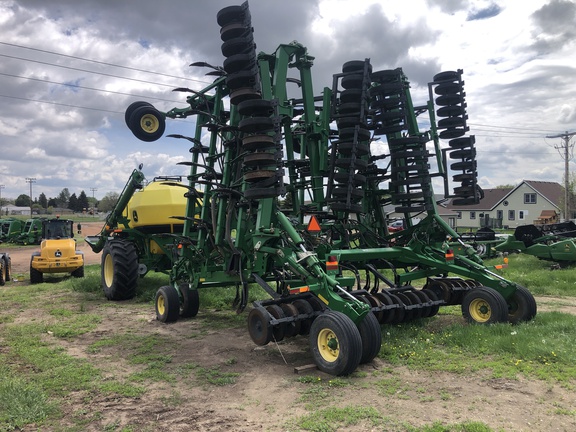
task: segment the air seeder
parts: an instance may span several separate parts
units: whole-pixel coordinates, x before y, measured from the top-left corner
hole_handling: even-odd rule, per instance
[[[211,67],[215,82],[199,91],[181,87],[174,90],[188,94],[185,107],[162,113],[146,102],[134,102],[126,111],[127,124],[137,138],[150,143],[164,134],[166,118],[196,118],[195,136],[171,135],[189,145],[191,158],[180,163],[191,168],[183,192],[187,199],[185,214],[173,216],[184,223],[182,234],[173,237],[175,254],[169,284],[158,289],[156,296],[157,318],[165,323],[196,315],[199,307],[198,289],[237,286],[235,305],[241,311],[247,306],[249,285],[260,285],[270,297],[253,303],[248,314],[248,332],[258,346],[298,335],[309,335],[313,359],[320,370],[336,375],[347,375],[376,356],[381,348],[381,325],[434,316],[443,305],[461,305],[465,319],[478,323],[516,322],[531,320],[536,314],[536,302],[528,290],[502,277],[484,265],[472,247],[468,247],[438,214],[431,180],[436,177],[444,183],[444,194],[462,204],[477,203],[482,193],[477,184],[475,137],[468,135],[465,95],[461,70],[437,73],[429,84],[429,100],[421,106],[413,105],[409,81],[401,68],[374,71],[369,59],[348,61],[333,76],[333,85],[315,94],[311,74],[314,59],[299,42],[280,45],[274,53],[256,53],[248,3],[223,9],[217,15],[224,58],[222,67],[199,62],[191,66]],[[407,229],[391,234],[387,231],[386,205],[405,215]],[[455,255],[450,245],[456,242],[467,250]],[[410,224],[414,217],[422,219],[417,225]],[[430,125],[421,131],[420,124]]]

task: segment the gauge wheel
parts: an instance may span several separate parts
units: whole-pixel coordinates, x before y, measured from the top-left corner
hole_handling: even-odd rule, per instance
[[[165,130],[165,115],[153,107],[151,106],[142,106],[135,109],[131,115],[128,126],[135,136],[139,139],[146,142],[150,142],[158,140],[163,134]]]
[[[503,296],[498,292],[491,288],[482,286],[477,288],[472,289],[465,294],[463,298],[461,307],[463,316],[469,323],[488,324],[508,321],[508,306]]]
[[[199,294],[197,289],[190,289],[188,283],[183,283],[178,286],[180,294],[181,299],[180,304],[179,316],[183,318],[188,318],[195,317],[199,310]]]
[[[177,321],[180,313],[180,300],[179,295],[176,289],[170,286],[163,286],[157,290],[155,298],[155,305],[157,320],[166,323],[174,322]]]
[[[361,364],[371,362],[378,354],[380,350],[382,341],[381,328],[376,316],[371,312],[369,312],[360,323],[358,327],[362,343],[362,353],[360,361]]]
[[[513,324],[516,324],[523,321],[530,321],[536,316],[537,310],[536,302],[532,294],[525,288],[521,286],[518,286],[508,302],[508,321]]]
[[[359,364],[362,356],[362,341],[360,332],[352,320],[341,312],[331,310],[322,314],[314,320],[310,332],[309,339],[313,357],[318,369],[326,373],[337,376],[348,375],[355,371]]]

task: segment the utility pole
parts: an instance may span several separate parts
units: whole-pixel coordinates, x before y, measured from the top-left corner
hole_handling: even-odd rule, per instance
[[[570,141],[572,136],[576,135],[576,132],[568,133],[567,130],[564,134],[560,134],[552,136],[547,136],[547,138],[560,138],[564,141],[560,146],[555,145],[554,147],[560,154],[563,157],[565,165],[565,171],[564,175],[565,179],[564,183],[565,191],[564,214],[564,219],[569,220],[570,218],[568,213],[569,211],[569,160],[573,157],[572,149],[573,151],[574,143],[570,143]]]
[[[2,200],[1,196],[2,190],[3,188],[4,190],[5,186],[6,185],[0,184],[0,218],[2,214]]]
[[[98,190],[97,188],[90,188],[91,192],[92,190],[93,204],[93,210],[92,210],[94,217],[96,213],[95,199],[94,192]]]
[[[26,182],[30,184],[30,217],[32,217],[32,207],[33,203],[32,192],[32,184],[36,182],[36,178],[26,178]]]

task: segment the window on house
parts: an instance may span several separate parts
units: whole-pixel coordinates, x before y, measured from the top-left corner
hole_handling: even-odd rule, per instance
[[[536,197],[536,193],[525,193],[524,196],[524,203],[527,204],[536,204],[537,199]]]
[[[521,210],[520,209],[518,214],[519,220],[523,220],[525,215],[525,212]]]
[[[471,211],[470,214],[470,219],[473,220],[471,219],[476,219],[476,212]]]
[[[456,212],[457,214],[457,219],[461,219],[462,217],[462,213],[460,211]]]
[[[497,214],[496,215],[497,219],[502,220],[503,218],[503,211],[501,210],[497,210]]]
[[[508,220],[515,220],[515,210],[509,210],[508,213]]]

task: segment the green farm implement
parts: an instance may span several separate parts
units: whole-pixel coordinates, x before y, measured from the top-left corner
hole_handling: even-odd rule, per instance
[[[308,335],[314,361],[321,371],[344,376],[375,357],[381,348],[381,325],[434,316],[443,305],[461,305],[463,316],[471,323],[519,322],[534,319],[537,304],[528,290],[502,277],[486,266],[473,248],[466,244],[438,214],[432,184],[434,177],[443,182],[445,194],[461,204],[476,203],[483,193],[477,184],[475,139],[468,132],[464,84],[461,70],[436,73],[428,86],[429,98],[423,105],[413,105],[409,81],[402,69],[374,70],[370,59],[348,61],[333,76],[332,85],[315,94],[312,81],[313,58],[299,42],[280,45],[273,53],[256,53],[248,3],[222,9],[217,15],[224,59],[221,67],[199,62],[191,65],[212,68],[213,83],[200,90],[174,89],[187,95],[186,106],[161,112],[146,102],[135,102],[126,109],[126,123],[137,138],[150,143],[163,136],[166,119],[195,118],[195,136],[170,135],[188,146],[191,157],[179,163],[189,167],[186,185],[178,185],[187,201],[184,210],[171,216],[183,223],[181,232],[171,234],[162,246],[170,260],[170,283],[158,289],[155,300],[157,317],[163,323],[197,315],[199,305],[198,289],[236,286],[235,307],[240,311],[248,307],[248,332],[258,346],[298,335]],[[389,234],[385,205],[404,215],[406,229]],[[269,297],[248,305],[249,286],[259,285]],[[453,253],[453,243],[461,245],[465,252]]]

